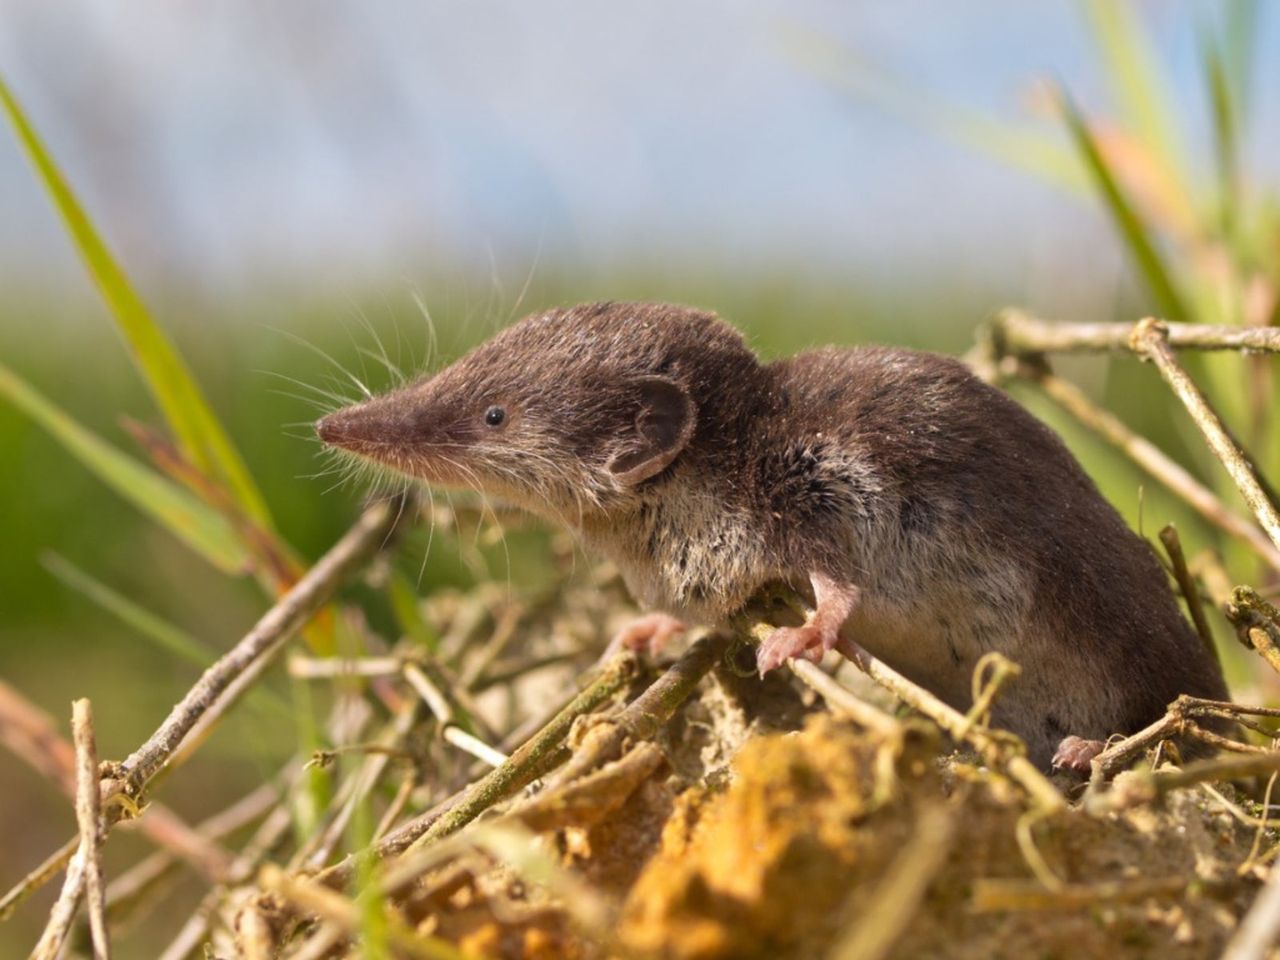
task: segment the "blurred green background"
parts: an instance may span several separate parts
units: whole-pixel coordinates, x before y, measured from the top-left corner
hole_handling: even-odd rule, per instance
[[[1252,3],[1043,3],[914,4],[657,6],[624,22],[581,3],[505,8],[501,18],[459,8],[370,12],[360,6],[114,14],[14,0],[0,14],[0,69],[159,324],[171,335],[260,486],[282,536],[305,559],[317,557],[355,517],[363,491],[333,485],[304,424],[316,417],[305,384],[352,394],[325,352],[378,386],[389,382],[370,355],[381,348],[411,371],[432,368],[516,317],[552,305],[597,299],[675,300],[718,310],[769,357],[824,343],[888,342],[961,354],[994,311],[1012,302],[1060,320],[1129,320],[1168,308],[1136,250],[1149,241],[1185,302],[1188,320],[1274,323],[1280,248],[1273,164],[1280,137],[1275,74],[1252,66],[1280,53],[1279,19]],[[220,573],[120,498],[15,406],[0,400],[0,676],[66,728],[71,698],[89,696],[97,707],[101,755],[119,758],[143,740],[198,673],[52,575],[45,558],[54,553],[220,652],[265,609],[258,586]],[[1,362],[94,433],[140,457],[121,420],[163,423],[16,139],[0,136]],[[273,772],[296,745],[296,730],[242,710],[163,792],[163,800],[194,821]],[[1087,358],[1056,368],[1231,499],[1228,486],[1154,373],[1127,359]],[[1257,565],[1110,450],[1022,389],[1018,395],[1059,427],[1114,504],[1148,535],[1176,521],[1188,553],[1223,545],[1235,579],[1260,583]],[[6,752],[0,755],[0,885],[7,888],[74,830],[70,803]],[[1262,462],[1274,466],[1273,377],[1230,356],[1195,368]],[[476,577],[445,537],[412,558],[424,592]],[[1079,105],[1103,160],[1102,181],[1045,84],[1060,83]],[[0,956],[26,948],[43,917],[32,904],[0,930]],[[490,550],[486,575],[524,583],[535,541],[511,563]],[[1137,215],[1137,236],[1104,187],[1113,176]],[[110,852],[123,863],[144,847],[124,837]]]

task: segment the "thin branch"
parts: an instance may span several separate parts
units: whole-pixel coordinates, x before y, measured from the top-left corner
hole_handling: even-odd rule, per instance
[[[491,767],[497,767],[508,760],[508,756],[457,725],[451,724],[443,728],[442,737],[453,746],[475,757]]]
[[[422,711],[416,701],[406,701],[390,723],[379,733],[374,745],[380,749],[369,752],[356,772],[345,780],[333,802],[336,809],[328,823],[295,853],[291,866],[312,869],[322,868],[340,842],[357,810],[381,780],[393,759],[403,748],[404,741],[422,718]]]
[[[73,799],[75,794],[75,756],[73,746],[59,734],[52,718],[12,687],[0,680],[0,742]],[[187,862],[208,880],[215,882],[232,858],[227,852],[201,836],[171,810],[158,802],[148,805],[147,816],[138,823],[139,831],[159,847]],[[0,922],[6,920],[23,900],[52,879],[67,864],[79,841],[73,839],[0,899]]]
[[[289,639],[294,635],[360,565],[389,540],[403,512],[398,501],[381,501],[368,508],[343,538],[329,550],[258,622],[234,648],[208,668],[152,736],[119,767],[113,779],[102,786],[101,805],[107,812],[103,829],[109,829],[131,806],[152,778],[161,771],[193,736],[208,730]],[[34,956],[56,957],[84,892],[86,867],[82,844],[69,861],[62,891]],[[26,884],[35,874],[3,899],[9,911],[31,888]]]
[[[943,702],[932,693],[908,679],[871,654],[854,641],[841,636],[835,649],[878,684],[890,691],[900,700],[931,720],[955,740],[970,743],[991,768],[1000,769],[1023,787],[1036,803],[1039,813],[1048,815],[1067,808],[1065,798],[1048,779],[1025,755],[1025,745],[1013,734],[983,725]],[[766,609],[776,609],[778,603],[790,608],[798,617],[807,618],[811,612],[803,598],[794,591],[784,587],[773,592],[774,604],[765,604]],[[768,618],[741,626],[748,636],[758,641],[764,641],[776,627]],[[1015,666],[1002,656],[995,663],[1007,669]]]
[[[1206,887],[1210,884],[1185,876],[1173,876],[1091,884],[1063,884],[1051,889],[1039,883],[1022,880],[986,878],[975,880],[970,909],[979,914],[994,912],[1061,911],[1080,913],[1098,904],[1134,902],[1155,898],[1178,898],[1193,884]]]
[[[1280,513],[1267,496],[1252,464],[1231,437],[1203,394],[1179,364],[1170,345],[1169,326],[1147,317],[1135,327],[1131,341],[1134,352],[1153,362],[1165,380],[1183,403],[1211,449],[1223,464],[1261,525],[1276,546],[1280,548]]]
[[[87,701],[79,700],[73,703],[73,731],[75,742],[76,789],[75,793],[77,821],[80,828],[78,845],[67,866],[63,887],[52,909],[45,928],[31,955],[32,960],[56,960],[62,953],[86,889],[92,884],[98,896],[96,907],[101,917],[102,901],[102,887],[98,852],[100,839],[98,810],[100,802],[96,753],[93,743],[90,714],[87,710]],[[97,936],[95,931],[95,955],[100,956]],[[90,874],[95,870],[99,871],[96,881],[90,881]],[[95,795],[91,798],[84,797],[87,791]]]
[[[85,882],[85,858],[81,844],[69,861],[61,892],[51,911],[50,918],[31,956],[31,960],[56,960],[61,954],[84,892]]]
[[[642,741],[618,759],[607,762],[598,769],[548,788],[529,800],[518,805],[508,816],[491,822],[502,823],[517,820],[535,832],[546,832],[566,826],[587,827],[599,822],[624,805],[640,786],[667,762],[662,750],[652,742]]]
[[[1160,741],[1180,736],[1192,736],[1228,750],[1269,755],[1271,751],[1226,739],[1201,728],[1193,722],[1198,717],[1234,719],[1238,716],[1280,717],[1280,709],[1248,706],[1222,701],[1215,701],[1181,695],[1171,704],[1164,715],[1141,730],[1110,745],[1092,760],[1091,790],[1097,789],[1101,783],[1123,768],[1137,755]]]
[[[322,658],[310,657],[300,653],[291,655],[286,663],[290,677],[313,680],[338,678],[387,676],[397,674],[404,668],[404,658],[390,656],[353,658],[331,657]]]
[[[1243,644],[1257,652],[1275,671],[1280,672],[1280,612],[1248,586],[1237,586],[1231,590],[1228,600],[1223,605],[1224,614],[1235,629],[1239,639]]]
[[[68,865],[79,846],[79,837],[73,837],[62,846],[47,857],[42,863],[32,870],[0,899],[0,922],[7,921],[16,908],[32,894],[43,887]]]
[[[1208,782],[1270,776],[1280,770],[1280,752],[1263,752],[1241,756],[1237,755],[1196,762],[1178,768],[1154,770],[1135,770],[1105,792],[1086,795],[1084,809],[1090,815],[1100,815],[1157,802],[1170,792]]]
[[[1221,663],[1216,645],[1206,617],[1199,590],[1189,570],[1177,531],[1171,523],[1160,529],[1159,538],[1169,558],[1175,580],[1183,597],[1197,633],[1206,651],[1221,670]]]
[[[887,739],[900,737],[902,724],[892,716],[860,698],[817,665],[806,660],[790,660],[789,665],[791,670],[805,683],[822,696],[832,708],[848,716],[860,725]]]
[[[74,797],[75,779],[75,760],[73,747],[59,734],[55,720],[8,683],[0,679],[0,743],[41,775],[55,784],[69,797]]]
[[[117,929],[121,923],[121,914],[127,914],[131,920],[137,911],[133,907],[148,891],[153,889],[176,869],[181,861],[170,852],[162,849],[139,861],[109,884],[106,893],[108,912]],[[209,841],[219,840],[244,827],[263,816],[280,801],[280,789],[273,783],[267,783],[260,786],[228,807],[196,825],[196,831]],[[233,861],[228,854],[227,866],[217,880],[224,880]]]
[[[1092,404],[1078,388],[1050,374],[1042,357],[1049,353],[1109,350],[1131,352],[1148,359],[1153,326],[1157,339],[1163,339],[1166,366],[1178,369],[1184,386],[1189,386],[1207,410],[1207,405],[1173,358],[1172,347],[1277,351],[1280,331],[1272,328],[1209,327],[1189,324],[1163,325],[1151,320],[1136,324],[1055,324],[1036,319],[1019,310],[1005,310],[990,324],[967,360],[979,375],[992,382],[1013,373],[1038,384],[1057,403],[1116,446],[1141,467],[1228,534],[1243,540],[1275,570],[1280,570],[1280,543],[1271,529],[1271,542],[1256,526],[1227,508],[1213,492],[1146,440],[1133,433],[1115,417]],[[1237,449],[1219,422],[1219,431],[1229,447]],[[1255,477],[1252,485],[1261,488]],[[1264,494],[1261,502],[1269,504]]]
[[[1011,749],[1011,735],[972,723],[970,719],[892,669],[852,641],[842,638],[836,648],[878,683],[887,688],[907,704],[931,719],[946,732],[968,742],[993,766],[1004,769],[1011,778],[1020,784],[1044,811],[1064,810],[1067,802],[1044,774],[1017,749]]]
[[[116,788],[136,797],[148,782],[164,767],[202,717],[218,706],[223,695],[245,671],[265,665],[332,595],[341,584],[389,538],[401,513],[397,501],[381,501],[369,507],[350,530],[266,613],[234,648],[209,667],[148,741],[123,762]]]
[[[160,960],[184,960],[207,939],[218,909],[225,895],[225,887],[246,881],[265,856],[278,844],[293,823],[289,808],[278,805],[262,823],[233,865],[226,885],[212,889],[206,895],[175,937],[160,956]]]

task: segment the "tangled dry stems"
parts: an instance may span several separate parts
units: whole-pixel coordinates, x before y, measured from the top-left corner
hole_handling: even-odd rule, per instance
[[[359,897],[381,898],[386,944],[407,956],[458,957],[457,945],[413,926],[384,906],[445,889],[469,875],[478,849],[534,874],[553,892],[575,891],[566,908],[581,928],[626,954],[609,931],[613,908],[573,877],[520,846],[534,833],[587,828],[620,809],[667,765],[667,754],[655,744],[713,669],[772,628],[780,606],[804,613],[799,597],[770,596],[729,634],[705,635],[634,698],[628,692],[647,672],[631,653],[612,657],[557,711],[507,745],[493,743],[497,732],[479,727],[472,698],[481,689],[572,659],[559,650],[510,665],[498,661],[528,611],[499,614],[485,652],[458,675],[430,658],[383,657],[333,670],[316,660],[296,672],[347,681],[359,674],[393,709],[391,720],[360,748],[365,760],[344,782],[329,816],[285,868],[268,861],[290,825],[289,804],[302,779],[288,776],[196,829],[150,833],[160,850],[110,897],[101,883],[100,848],[120,818],[137,816],[154,823],[160,810],[147,796],[157,777],[188,757],[297,631],[391,538],[404,505],[383,502],[368,509],[348,533],[265,615],[247,636],[203,675],[149,740],[120,764],[97,766],[87,705],[76,704],[75,777],[55,766],[56,777],[76,789],[79,835],[3,899],[8,910],[67,865],[63,889],[35,955],[58,957],[82,901],[87,901],[95,956],[107,957],[109,908],[137,897],[194,847],[213,887],[164,957],[184,957],[208,938],[230,900],[238,900],[236,947],[242,957],[324,956],[363,935],[368,914]],[[1009,311],[992,325],[971,360],[988,379],[1025,378],[1103,435],[1217,526],[1246,543],[1274,570],[1280,570],[1280,520],[1265,484],[1174,355],[1174,348],[1280,352],[1277,331],[1144,323],[1057,325]],[[1019,910],[1173,896],[1188,888],[1185,876],[1080,886],[1059,876],[1040,854],[1036,831],[1072,809],[1059,787],[1028,762],[1018,739],[988,726],[985,714],[1018,667],[996,655],[978,671],[972,711],[961,714],[846,639],[839,651],[871,679],[978,756],[990,776],[1004,777],[1023,797],[1016,839],[1032,881],[983,881],[973,891],[976,910]],[[1158,722],[1100,753],[1078,811],[1100,819],[1212,781],[1275,775],[1280,754],[1264,746],[1224,739],[1196,721],[1227,717],[1269,738],[1270,730],[1256,721],[1280,717],[1280,711],[1181,697]],[[1156,364],[1240,490],[1258,525],[1232,511],[1210,490],[1048,370],[1051,352],[1128,351]],[[849,924],[832,939],[834,957],[867,959],[886,956],[906,929],[945,860],[956,832],[956,814],[941,803],[919,810],[912,837],[869,897],[881,924]],[[442,799],[438,782],[427,809],[404,818],[421,786],[419,772],[407,771],[368,847],[327,867],[352,817],[400,758],[414,756],[407,744],[416,726],[432,721],[444,742],[493,767]],[[821,668],[801,661],[791,669],[835,711],[848,717],[876,741],[871,808],[892,802],[901,789],[899,765],[915,727],[869,702]],[[1280,670],[1280,616],[1250,588],[1239,588],[1227,610],[1242,639]],[[1235,960],[1253,956],[1276,936],[1280,883],[1275,870],[1228,951]],[[1175,738],[1200,739],[1228,752],[1221,759],[1180,767],[1157,766],[1114,780],[1132,762]],[[1175,535],[1161,534],[1172,569],[1202,638],[1210,638],[1198,590]],[[235,855],[216,845],[229,829],[262,818],[254,838]],[[361,882],[374,884],[353,900],[341,892]],[[393,688],[401,681],[413,694],[407,699]]]

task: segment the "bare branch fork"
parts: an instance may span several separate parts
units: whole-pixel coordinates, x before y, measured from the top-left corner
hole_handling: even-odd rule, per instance
[[[1149,318],[1140,322],[1133,331],[1131,342],[1134,352],[1155,364],[1162,376],[1186,407],[1210,447],[1227,470],[1273,543],[1280,547],[1280,513],[1268,497],[1253,465],[1232,438],[1204,395],[1178,363],[1171,347],[1170,326]]]
[[[1280,570],[1280,515],[1247,455],[1233,439],[1200,390],[1178,363],[1173,348],[1280,353],[1280,329],[1224,327],[1188,324],[1167,324],[1148,318],[1136,324],[1052,324],[1016,310],[1006,310],[990,325],[985,342],[973,359],[981,374],[992,380],[999,377],[1002,359],[1029,359],[1030,366],[1019,366],[1015,372],[1038,383],[1054,400],[1121,449],[1137,463],[1226,532],[1242,538],[1274,568]],[[1255,515],[1266,537],[1253,525],[1230,510],[1216,496],[1147,441],[1134,435],[1107,413],[1093,408],[1077,389],[1046,372],[1035,360],[1048,353],[1093,352],[1102,351],[1126,351],[1153,363],[1188,410],[1215,455],[1221,461]]]

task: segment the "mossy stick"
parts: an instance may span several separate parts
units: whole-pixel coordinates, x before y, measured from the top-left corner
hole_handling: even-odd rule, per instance
[[[697,639],[676,662],[615,717],[602,721],[587,732],[574,756],[556,778],[556,786],[561,787],[620,757],[627,742],[649,740],[668,722],[676,710],[692,693],[702,679],[723,656],[733,641],[732,635],[713,633]]]
[[[818,666],[806,660],[792,660],[788,663],[793,673],[822,697],[833,708],[849,717],[861,726],[887,738],[901,737],[903,725],[894,717],[875,706],[864,701]]]
[[[530,739],[512,753],[508,761],[457,795],[403,824],[375,846],[375,855],[381,858],[399,855],[411,849],[420,849],[434,839],[455,831],[496,802],[518,790],[563,761],[569,753],[562,743],[574,721],[579,717],[594,710],[617,693],[634,676],[638,666],[637,658],[630,653],[620,655],[604,665],[593,681],[576,696]],[[318,879],[332,887],[340,887],[348,882],[356,862],[354,854],[317,875]]]

